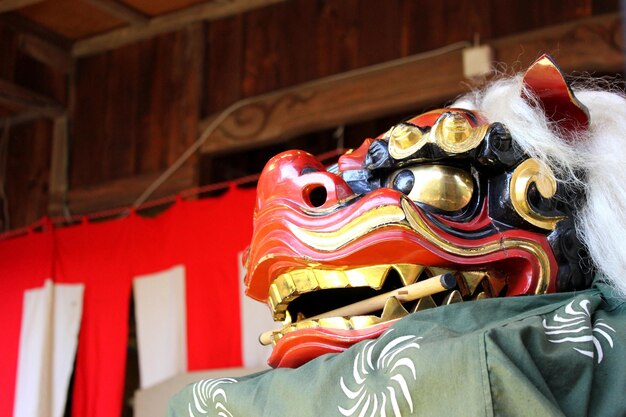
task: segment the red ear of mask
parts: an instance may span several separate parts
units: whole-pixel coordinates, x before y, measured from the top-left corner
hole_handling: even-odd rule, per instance
[[[567,83],[560,69],[550,56],[545,54],[530,66],[524,75],[523,82],[526,91],[536,97],[542,105],[546,117],[572,136],[576,133],[587,129],[589,125],[589,114],[587,108],[577,99]],[[522,96],[527,97],[523,91]]]

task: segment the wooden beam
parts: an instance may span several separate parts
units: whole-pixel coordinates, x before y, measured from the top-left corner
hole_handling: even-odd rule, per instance
[[[68,117],[65,115],[55,119],[53,123],[53,139],[51,156],[50,177],[48,191],[48,214],[51,216],[61,216],[65,214],[68,186],[68,164],[69,150],[68,127]]]
[[[36,111],[23,111],[5,118],[9,122],[11,126],[15,126],[20,124],[27,123],[44,118],[49,118],[49,115],[42,115],[41,112],[34,110]],[[0,120],[4,120],[1,117]]]
[[[493,41],[491,44],[494,48],[497,61],[505,64],[508,68],[508,72],[517,71],[523,71],[543,53],[549,53],[566,73],[574,71],[580,72],[613,73],[624,71],[625,58],[621,24],[622,20],[620,13],[614,13],[591,18],[583,19],[570,23],[546,28]]]
[[[73,58],[70,53],[70,47],[71,43],[68,39],[33,22],[16,13],[10,13],[5,15],[0,16],[0,23],[9,27],[17,34],[18,43],[18,47],[20,51],[34,59],[41,62],[54,69],[64,73],[70,72],[73,67]]]
[[[0,13],[2,13],[14,10],[34,4],[35,4],[40,2],[44,0],[0,0]]]
[[[262,146],[309,132],[410,110],[418,111],[425,106],[441,104],[468,90],[462,68],[462,52],[460,47],[447,52],[440,50],[434,54],[418,55],[334,76],[242,101],[230,108],[231,113],[226,115],[214,115],[200,123],[200,133],[218,117],[223,118],[203,146],[201,151],[208,154]],[[522,70],[544,52],[552,54],[564,70],[616,72],[623,70],[624,60],[621,44],[620,14],[611,14],[492,41],[496,59],[511,68]]]
[[[22,113],[28,114],[31,120],[37,118],[55,118],[65,114],[64,108],[57,102],[47,97],[42,96],[27,89],[4,80],[0,79],[0,103],[7,106],[15,111],[18,115]]]
[[[22,52],[34,59],[54,69],[63,73],[67,73],[71,72],[73,68],[74,60],[68,51],[57,46],[40,37],[27,33],[20,33],[19,38],[19,47]]]
[[[69,39],[58,33],[39,25],[17,13],[9,13],[1,16],[0,17],[1,22],[12,28],[18,32],[31,35],[38,38],[47,44],[52,45],[61,50],[69,54],[71,50],[72,41]]]
[[[287,0],[239,0],[221,1],[215,0],[210,2],[201,4],[153,18],[143,25],[133,25],[120,28],[76,42],[72,49],[73,56],[78,57],[86,56],[121,47],[123,45],[151,37],[163,33],[175,30],[194,22],[205,20],[212,20],[244,12]]]
[[[86,214],[111,209],[111,202],[115,202],[118,207],[128,207],[133,204],[138,196],[150,186],[161,173],[149,174],[112,181],[88,188],[70,189],[68,193],[68,206],[71,214]],[[170,196],[195,185],[195,173],[192,164],[188,164],[178,171],[153,194],[152,198],[157,198]]]
[[[87,0],[87,2],[116,17],[129,23],[140,25],[147,23],[150,19],[145,15],[131,7],[128,6],[118,1],[112,0]]]
[[[461,82],[463,78],[461,49],[425,59],[418,56],[350,72],[268,94],[243,102],[241,107],[234,111],[223,120],[202,147],[203,153],[226,152],[238,148],[262,146],[280,140],[285,140],[301,134],[368,119],[444,101],[462,92]],[[215,115],[202,123],[201,128],[210,125]]]

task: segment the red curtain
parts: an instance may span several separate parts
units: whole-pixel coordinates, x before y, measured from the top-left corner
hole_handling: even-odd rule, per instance
[[[241,353],[237,254],[245,248],[251,237],[255,190],[233,188],[221,197],[177,203],[160,216],[149,219],[135,215],[119,220],[97,223],[89,223],[0,242],[0,289],[3,299],[0,312],[10,343],[5,343],[0,352],[0,383],[7,388],[5,401],[0,402],[0,415],[11,415],[21,315],[21,305],[24,289],[41,285],[44,279],[51,276],[59,283],[85,283],[83,314],[78,346],[72,409],[74,417],[108,417],[120,415],[123,393],[130,295],[133,277],[156,272],[181,264],[186,268],[188,370],[196,370],[241,365]]]

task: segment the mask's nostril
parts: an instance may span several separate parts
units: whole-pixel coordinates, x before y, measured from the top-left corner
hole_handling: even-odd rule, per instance
[[[316,185],[306,189],[304,193],[305,200],[313,207],[320,207],[325,204],[327,200],[328,194],[327,196],[327,191],[325,187],[321,185]]]

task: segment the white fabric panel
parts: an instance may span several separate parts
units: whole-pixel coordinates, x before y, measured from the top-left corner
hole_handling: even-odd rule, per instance
[[[14,409],[14,417],[61,417],[64,411],[70,379],[75,357],[81,316],[84,284],[54,284],[47,279],[43,287],[26,291],[24,296]]]
[[[53,376],[51,389],[53,394],[52,411],[52,417],[62,417],[66,403],[68,390],[76,353],[83,305],[84,284],[56,284],[54,290],[53,319],[54,345],[53,354]]]
[[[243,267],[242,256],[241,251],[238,255],[240,294],[241,330],[243,368],[250,368],[268,367],[267,360],[272,350],[272,346],[264,346],[259,343],[259,334],[267,330],[279,327],[279,324],[273,321],[268,306],[245,295],[245,291],[244,278],[247,270]]]
[[[20,337],[14,413],[14,417],[29,417],[46,416],[50,415],[48,391],[44,388],[49,377],[49,365],[51,357],[51,338],[52,286],[51,281],[46,281],[45,286],[40,289],[27,290],[24,295]]]
[[[167,270],[152,274],[135,277],[133,281],[135,305],[135,316],[136,320],[140,378],[140,385],[142,389],[149,387],[187,370],[186,304],[185,285],[185,268],[181,264]]]

